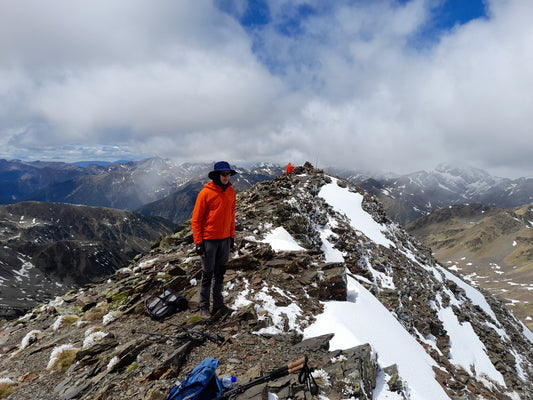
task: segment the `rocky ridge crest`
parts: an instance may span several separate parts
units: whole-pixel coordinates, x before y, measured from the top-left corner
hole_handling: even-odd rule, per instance
[[[347,301],[347,276],[354,277],[380,301],[409,333],[415,337],[436,363],[435,378],[450,398],[516,399],[530,397],[532,393],[533,363],[532,345],[524,335],[522,327],[499,301],[487,295],[493,314],[489,314],[469,299],[464,289],[431,258],[430,252],[388,219],[379,203],[370,195],[345,181],[327,175],[308,164],[296,168],[293,176],[282,175],[270,182],[261,182],[238,196],[236,253],[229,262],[225,286],[226,302],[235,311],[200,325],[196,301],[201,270],[200,261],[195,255],[189,223],[185,223],[175,234],[162,238],[149,254],[139,257],[101,283],[89,285],[35,309],[24,317],[0,326],[0,387],[12,392],[8,399],[163,399],[176,380],[182,379],[206,356],[220,359],[219,376],[233,374],[243,384],[305,355],[309,357],[323,396],[333,400],[344,398],[372,399],[379,383],[402,398],[409,398],[409,384],[394,365],[380,365],[372,342],[344,350],[330,350],[329,343],[335,333],[334,326],[330,335],[303,339],[304,330],[322,313],[325,301]],[[504,378],[506,387],[450,362],[450,338],[438,313],[449,306],[460,321],[469,322],[485,347],[491,361]],[[338,186],[363,196],[362,207],[378,223],[387,228],[386,237],[395,245],[387,247],[378,244],[351,226],[350,220],[319,196],[322,186],[336,182]],[[169,286],[189,298],[189,310],[175,314],[164,323],[153,322],[144,314],[143,298]],[[277,394],[279,398],[302,398],[306,395],[296,376],[288,376],[243,393],[239,398],[259,398],[265,391]],[[276,227],[284,227],[305,251],[274,251],[264,238]],[[343,254],[343,262],[328,262],[325,249],[326,242]],[[187,332],[184,326],[211,337],[198,340],[177,339]],[[211,340],[219,334],[224,341]],[[61,355],[55,363],[53,354]],[[374,321],[359,321],[370,325]]]

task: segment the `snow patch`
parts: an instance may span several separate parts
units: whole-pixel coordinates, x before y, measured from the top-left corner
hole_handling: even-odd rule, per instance
[[[319,197],[321,197],[338,212],[346,216],[350,221],[351,226],[357,231],[361,232],[366,236],[377,244],[380,244],[388,248],[395,247],[394,243],[387,238],[384,234],[386,228],[374,220],[371,215],[364,211],[362,207],[363,195],[349,191],[348,189],[338,186],[336,178],[330,177],[334,181],[330,184],[327,184],[322,187],[319,193]]]
[[[306,249],[302,248],[283,227],[278,227],[271,231],[269,234],[268,233],[263,241],[261,242],[270,244],[270,245],[274,251],[302,251]]]
[[[387,366],[397,363],[399,373],[409,390],[411,400],[449,400],[449,398],[436,380],[432,367],[437,365],[420,345],[373,295],[353,278],[348,276],[348,289],[353,302],[332,301],[324,303],[324,313],[316,316],[316,322],[304,330],[304,339],[334,332],[334,336],[330,343],[331,350],[338,349],[346,349],[367,343],[371,343],[378,356],[378,365]],[[392,399],[390,391],[383,391],[377,399]]]

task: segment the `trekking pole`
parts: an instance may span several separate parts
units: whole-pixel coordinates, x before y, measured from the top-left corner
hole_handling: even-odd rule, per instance
[[[196,337],[190,334],[177,335],[165,334],[158,333],[152,332],[138,331],[134,329],[133,328],[132,333],[133,334],[142,334],[152,336],[160,337],[164,338],[182,340],[186,340],[198,342],[203,342],[207,339],[204,337]]]
[[[300,384],[305,384],[306,389],[310,392],[313,396],[319,394],[319,388],[314,378],[311,373],[311,371],[307,363],[307,355],[305,358],[305,362],[300,371],[299,375],[298,380]]]
[[[181,325],[179,325],[166,321],[159,321],[161,322],[171,326],[177,327],[184,331],[185,333],[205,338],[215,342],[223,342],[225,339],[217,333],[216,335],[210,335],[204,332],[187,328]]]
[[[278,369],[272,371],[268,374],[254,380],[246,384],[240,385],[235,388],[222,393],[223,394],[214,400],[226,399],[234,395],[242,394],[248,389],[252,387],[263,383],[268,381],[277,379],[286,375],[291,374],[304,369],[310,374],[309,368],[307,366],[308,357],[306,356],[296,361]],[[316,392],[318,392],[318,386]]]

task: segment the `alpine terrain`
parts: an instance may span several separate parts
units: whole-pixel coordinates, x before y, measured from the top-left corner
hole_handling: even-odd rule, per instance
[[[0,316],[14,315],[63,294],[70,289],[78,288],[89,282],[95,282],[113,273],[138,254],[149,250],[154,241],[162,235],[171,233],[175,225],[163,219],[150,217],[128,211],[65,204],[38,202],[23,202],[10,205],[0,205],[0,308]]]
[[[345,171],[340,174],[376,196],[383,205],[390,218],[403,225],[413,221],[438,209],[451,205],[475,203],[502,208],[511,208],[533,203],[533,178],[508,179],[493,176],[485,171],[475,168],[462,168],[440,163],[432,172],[420,171],[404,175],[389,175],[381,177],[371,176]]]
[[[483,287],[502,300],[512,309],[514,314],[532,330],[533,326],[533,210],[531,205],[507,209],[484,206],[479,204],[447,206],[405,226],[408,231],[433,250],[434,256],[450,269],[474,286]]]
[[[186,198],[192,184],[205,183],[212,164],[208,163],[177,163],[167,159],[157,158],[151,158],[140,161],[120,162],[104,165],[93,163],[87,165],[71,164],[59,162],[27,162],[16,160],[0,160],[0,204],[10,204],[23,201],[53,202],[123,209],[134,211],[140,209],[143,214],[163,217],[174,222],[181,223],[191,217],[186,215],[190,208]],[[238,168],[239,175],[235,177],[235,187],[237,191],[246,189],[260,181],[272,179],[283,171],[278,165],[255,165],[252,169]],[[185,209],[176,211],[176,207]]]
[[[464,282],[432,258],[431,252],[387,217],[381,204],[371,195],[347,181],[317,170],[307,163],[284,175],[237,194],[236,251],[228,264],[224,289],[226,303],[233,311],[200,324],[197,302],[201,269],[199,257],[195,255],[190,225],[187,221],[174,234],[161,238],[149,253],[135,259],[105,280],[70,292],[30,311],[23,317],[0,324],[0,395],[11,400],[43,399],[124,399],[163,400],[172,386],[186,377],[206,356],[219,359],[218,376],[234,375],[239,386],[306,356],[314,379],[299,379],[297,372],[254,386],[237,397],[241,399],[398,399],[421,400],[464,399],[515,400],[533,398],[533,335],[495,297]],[[170,287],[187,297],[189,307],[158,323],[146,315],[143,301],[150,295],[158,294]],[[314,397],[309,391],[315,381],[320,391]]]

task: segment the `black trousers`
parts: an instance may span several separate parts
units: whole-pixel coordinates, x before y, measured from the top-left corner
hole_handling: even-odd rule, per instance
[[[224,275],[226,271],[226,267],[229,257],[231,241],[229,237],[224,239],[220,239],[204,240],[206,255],[201,258],[202,266],[202,274],[200,294],[199,307],[202,309],[209,309],[210,303],[210,293],[212,286],[213,300],[213,309],[221,308],[224,304],[222,294]]]

